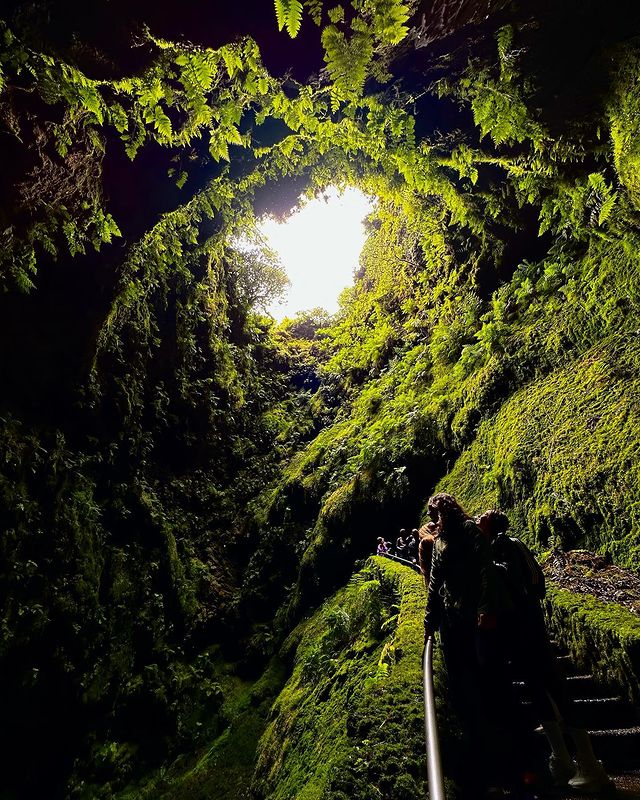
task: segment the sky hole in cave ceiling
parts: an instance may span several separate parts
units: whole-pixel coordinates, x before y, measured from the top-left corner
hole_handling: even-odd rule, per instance
[[[277,321],[287,317],[294,317],[297,312],[322,307],[333,315],[338,309],[338,298],[343,289],[353,284],[354,273],[358,268],[360,254],[367,235],[363,221],[374,208],[375,200],[354,187],[339,188],[331,185],[313,199],[302,200],[297,210],[282,222],[270,216],[260,219],[258,227],[268,244],[278,255],[291,283],[285,295],[266,309]]]

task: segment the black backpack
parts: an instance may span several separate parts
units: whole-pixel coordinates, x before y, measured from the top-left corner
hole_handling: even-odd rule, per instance
[[[539,564],[529,549],[518,539],[503,533],[497,536],[492,543],[492,551],[493,559],[499,572],[503,577],[516,603],[536,601],[542,600],[545,595],[545,576]]]

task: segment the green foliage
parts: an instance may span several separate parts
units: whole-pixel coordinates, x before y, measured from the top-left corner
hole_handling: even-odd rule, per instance
[[[348,41],[343,32],[333,25],[329,25],[323,30],[322,43],[326,53],[327,66],[333,83],[331,97],[332,110],[337,110],[345,99],[360,94],[363,90],[368,68],[373,54],[373,41],[367,30],[357,30]]]
[[[494,84],[514,94],[492,110],[508,135],[494,137],[492,155],[459,141],[445,163],[442,143],[396,151],[396,165],[402,165],[404,183],[367,174],[359,184],[379,197],[355,286],[341,297],[341,311],[323,334],[322,379],[327,388],[338,386],[343,400],[332,422],[289,462],[276,489],[264,494],[267,516],[276,521],[286,506],[306,546],[291,609],[296,610],[333,585],[329,553],[338,546],[351,558],[365,550],[369,508],[376,506],[380,516],[404,514],[427,496],[448,471],[441,486],[456,493],[475,511],[500,502],[510,511],[520,532],[535,545],[553,536],[566,546],[587,546],[611,553],[620,564],[637,567],[636,518],[622,498],[637,496],[633,448],[637,446],[636,385],[628,379],[628,366],[637,357],[634,338],[639,319],[635,218],[625,193],[615,185],[613,152],[601,147],[602,131],[589,140],[582,121],[574,138],[554,139],[540,127],[530,100],[535,87],[518,75],[522,57],[514,30],[497,32],[497,61],[472,60],[457,91],[462,102],[471,105]],[[540,221],[539,235],[554,234],[540,258],[504,263],[502,243],[518,237],[519,211],[528,207]],[[497,269],[506,277],[488,297],[483,285],[482,271]],[[381,144],[383,135],[376,121],[377,105],[370,103],[366,133]],[[504,227],[499,235],[475,216],[482,207]],[[574,466],[566,450],[585,456]],[[452,167],[460,179],[444,180]],[[343,530],[354,531],[345,542]]]
[[[281,297],[290,283],[285,271],[281,265],[277,253],[268,247],[257,229],[252,235],[236,241],[229,254],[229,273],[233,283],[235,293],[241,305],[248,309],[254,308],[264,309]]]
[[[260,742],[254,784],[257,796],[273,798],[342,798],[346,796],[402,798],[424,791],[423,753],[420,746],[422,721],[421,680],[422,619],[425,596],[421,576],[383,559],[372,559],[361,573],[291,634],[283,649],[294,657],[293,672],[274,704],[271,720]],[[436,658],[437,692],[441,700],[443,690],[440,658]],[[445,750],[451,743],[445,733]]]
[[[89,750],[90,777],[115,786],[128,780],[147,760],[141,748],[164,755],[192,745],[215,729],[222,696],[205,655],[185,658],[182,635],[196,623],[195,599],[200,590],[187,543],[180,539],[177,508],[168,520],[158,502],[148,491],[133,498],[131,489],[122,488],[107,500],[98,496],[95,474],[100,468],[100,456],[72,453],[61,432],[42,436],[7,418],[0,431],[4,456],[0,478],[4,535],[0,552],[0,580],[7,603],[3,606],[1,658],[5,666],[3,688],[4,724],[13,727],[16,752],[11,756],[19,762],[23,747],[43,746],[46,740],[61,759],[79,730],[85,733]],[[40,723],[37,735],[28,729],[30,745],[25,745],[17,720],[23,718],[27,695],[34,697],[55,728],[57,745],[50,744],[55,733],[48,723]],[[78,690],[73,696],[51,692],[51,678],[61,670]],[[85,731],[85,720],[96,716],[98,708],[108,709],[104,724]],[[142,722],[130,727],[126,719],[152,717],[158,726],[152,732]],[[118,519],[120,539],[115,538],[106,521]],[[138,522],[137,537],[130,529],[132,515]],[[81,778],[71,777],[70,787],[88,777],[86,769]],[[54,785],[60,778],[54,770],[48,778]],[[57,721],[62,715],[67,722],[61,731]]]
[[[638,65],[640,61],[640,54],[637,44],[626,45],[621,52],[616,53],[616,77],[608,104],[608,118],[616,173],[636,209],[640,206],[640,157],[638,129],[639,124],[637,83],[638,79]]]
[[[275,0],[275,6],[278,28],[281,32],[285,27],[291,37],[295,38],[299,32],[302,20],[302,13],[303,9],[301,0]],[[317,11],[313,10],[312,14],[317,17]]]
[[[346,5],[338,5],[326,11],[330,22],[323,28],[321,36],[328,71],[332,82],[330,93],[332,110],[337,111],[343,103],[358,99],[362,94],[367,76],[372,73],[379,79],[389,79],[384,69],[385,49],[398,44],[407,36],[409,30],[406,24],[411,14],[412,4],[403,0],[353,0],[351,4],[355,13],[349,13],[350,20],[347,24]],[[274,0],[278,27],[281,32],[285,27],[292,39],[297,36],[302,22],[303,4],[300,0]],[[323,0],[307,0],[303,3],[316,25],[322,25]]]
[[[254,687],[229,678],[203,647],[232,625],[234,642],[263,664],[291,624],[336,587],[371,546],[377,530],[418,520],[419,508],[436,486],[450,489],[473,510],[501,503],[530,544],[588,545],[631,567],[638,567],[638,329],[640,325],[637,124],[637,42],[599,52],[605,89],[578,114],[558,120],[553,87],[539,64],[545,26],[503,24],[490,36],[457,36],[456,52],[425,58],[424,70],[386,85],[395,56],[419,58],[404,42],[412,6],[399,0],[368,0],[325,8],[320,0],[276,1],[277,25],[295,37],[306,13],[321,27],[327,73],[305,86],[269,76],[251,39],[208,50],[146,36],[151,60],[137,75],[95,81],[62,57],[36,52],[3,27],[0,57],[2,113],[14,145],[23,142],[31,170],[15,183],[16,208],[2,209],[2,285],[28,291],[51,255],[72,261],[93,248],[117,276],[114,294],[104,289],[77,384],[66,388],[71,421],[3,422],[0,491],[2,517],[3,661],[18,666],[5,680],[6,719],[21,731],[28,696],[54,704],[62,696],[68,716],[82,725],[88,748],[69,775],[46,776],[80,797],[104,796],[159,797],[247,795],[257,739],[262,736],[255,789],[267,797],[412,797],[424,788],[418,752],[400,752],[394,741],[420,742],[417,679],[422,592],[418,577],[378,560],[291,635],[284,655],[294,658],[292,673],[267,722],[272,697],[283,678],[281,665]],[[356,280],[333,319],[316,310],[277,325],[257,312],[285,282],[273,258],[255,238],[254,200],[270,182],[305,178],[309,193],[333,183],[357,185],[378,200]],[[178,186],[176,204],[118,250],[111,241],[120,234],[101,187],[104,150],[121,147],[132,159],[149,147],[166,157],[167,174]],[[598,637],[576,634],[576,653],[588,641],[612,649],[611,672],[628,675],[625,649],[597,619]],[[445,122],[453,115],[451,96],[464,112],[442,132],[421,108]],[[192,179],[194,166],[209,169],[207,182]],[[266,129],[281,132],[265,145]]]
[[[225,699],[220,713],[224,721],[222,732],[188,758],[183,756],[116,795],[119,800],[181,800],[185,797],[215,800],[230,800],[245,795],[250,788],[258,742],[266,727],[268,714],[285,678],[285,665],[276,657],[270,662],[262,675],[255,681],[247,681],[237,676],[232,665],[216,661]]]
[[[640,660],[639,656],[640,622],[637,615],[626,609],[613,603],[604,602],[593,596],[574,593],[552,586],[548,590],[546,602],[547,618],[552,633],[567,649],[575,663],[587,673],[592,674],[605,685],[627,697],[633,703],[637,703],[640,683]]]
[[[525,386],[503,405],[496,416],[483,422],[471,447],[465,450],[439,488],[456,494],[473,513],[498,505],[508,511],[516,522],[516,529],[537,548],[547,546],[552,536],[554,543],[565,548],[580,546],[612,554],[618,563],[637,569],[640,555],[635,534],[640,494],[636,457],[640,424],[636,411],[640,386],[633,378],[633,365],[640,354],[636,333],[612,335],[563,368]]]
[[[455,88],[455,92],[470,102],[475,124],[479,127],[482,136],[490,135],[496,145],[509,144],[532,139],[539,147],[545,139],[545,133],[541,125],[533,118],[527,102],[527,95],[532,93],[533,88],[530,82],[522,81],[518,68],[518,52],[513,46],[515,34],[513,27],[509,25],[498,30],[496,36],[498,63],[490,67],[471,64]]]

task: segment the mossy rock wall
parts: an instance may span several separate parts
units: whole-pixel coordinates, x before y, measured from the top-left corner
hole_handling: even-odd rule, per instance
[[[498,505],[509,513],[515,530],[539,549],[551,541],[566,548],[583,547],[612,555],[619,565],[640,569],[640,549],[637,532],[640,526],[640,414],[640,382],[636,373],[640,355],[640,340],[636,333],[612,335],[566,366],[528,385],[512,396],[494,417],[483,422],[474,443],[464,451],[438,488],[456,495],[473,514]]]
[[[597,680],[617,691],[634,703],[640,703],[640,619],[637,615],[617,604],[602,601],[590,595],[574,593],[550,584],[545,602],[549,629],[553,637],[566,647],[576,665],[586,673],[592,673]]]
[[[271,800],[344,800],[355,797],[364,800],[383,797],[396,800],[426,795],[422,691],[422,657],[425,592],[423,578],[407,568],[383,558],[372,557],[350,583],[295,629],[284,646],[293,663],[292,675],[272,708],[272,719],[260,743],[254,783],[255,797]],[[443,698],[440,656],[436,653],[437,693]]]

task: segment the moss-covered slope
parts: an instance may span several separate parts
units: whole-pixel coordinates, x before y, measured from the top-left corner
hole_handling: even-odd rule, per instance
[[[474,513],[499,505],[510,513],[515,527],[540,549],[550,543],[568,549],[581,546],[611,554],[617,563],[637,569],[640,565],[639,536],[640,476],[640,386],[637,369],[640,362],[640,340],[636,332],[610,336],[567,365],[523,387],[504,404],[496,416],[483,422],[472,445],[464,451],[438,488],[453,493]]]
[[[624,696],[637,705],[640,698],[640,617],[614,602],[606,602],[587,594],[579,594],[551,585],[548,590],[545,602],[550,631],[567,649],[576,665],[587,673],[596,676],[597,680]]]
[[[255,796],[271,800],[321,800],[343,800],[348,797],[406,799],[425,793],[421,657],[422,653],[422,619],[425,599],[423,579],[410,570],[384,559],[372,558],[363,570],[355,574],[349,584],[294,630],[283,647],[293,662],[293,673],[272,708],[271,720],[260,742],[254,782]]]

